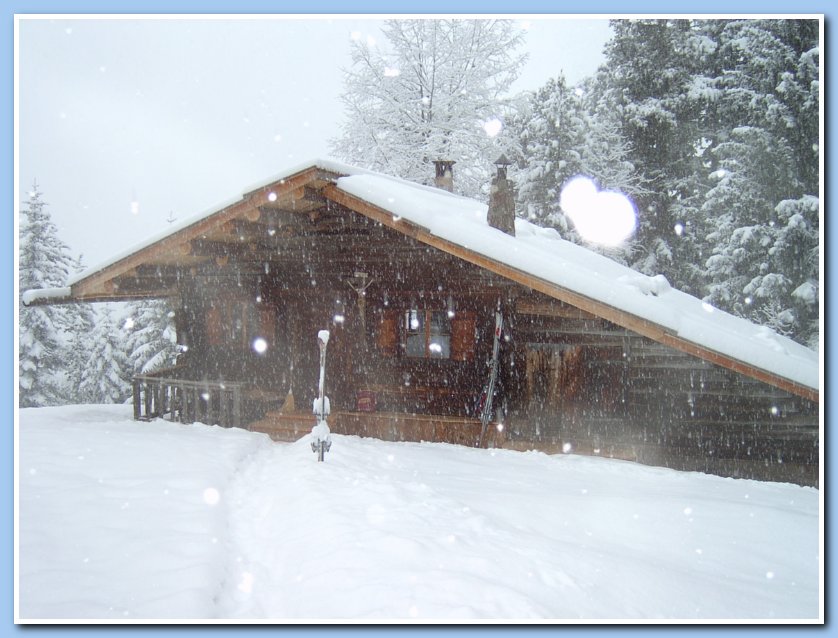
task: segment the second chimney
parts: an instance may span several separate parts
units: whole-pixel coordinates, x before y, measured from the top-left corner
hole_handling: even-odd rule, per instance
[[[497,167],[497,176],[492,179],[488,212],[488,221],[489,225],[515,237],[515,215],[514,182],[507,179],[507,168],[511,163],[504,154],[494,163]]]
[[[434,183],[436,187],[453,193],[453,166],[456,161],[446,160],[434,160],[435,172],[435,181]]]

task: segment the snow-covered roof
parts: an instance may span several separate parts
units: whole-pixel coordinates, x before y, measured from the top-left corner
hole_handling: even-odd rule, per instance
[[[453,195],[439,189],[424,187],[381,175],[349,175],[338,180],[338,188],[427,229],[431,234],[568,290],[599,301],[636,317],[650,321],[682,339],[784,377],[814,389],[819,389],[819,358],[818,353],[766,327],[757,325],[718,309],[692,296],[672,288],[663,276],[648,277],[597,253],[561,238],[557,231],[540,227],[521,219],[516,219],[516,237],[511,236],[489,226],[487,222],[487,204]]]
[[[441,190],[329,160],[318,159],[291,168],[248,189],[244,197],[186,219],[163,233],[151,237],[129,250],[74,277],[68,285],[72,286],[173,235],[184,231],[265,189],[279,188],[293,177],[312,169],[319,169],[335,176],[338,191],[393,215],[388,225],[398,230],[400,224],[410,224],[471,254],[483,256],[495,264],[526,274],[549,286],[555,286],[557,298],[563,298],[560,292],[570,293],[616,310],[628,317],[652,324],[664,335],[697,346],[706,356],[707,351],[764,371],[808,388],[819,390],[821,368],[818,353],[766,327],[759,326],[713,307],[692,296],[672,288],[662,276],[649,277],[581,246],[562,239],[557,232],[516,218],[516,236],[511,236],[487,225],[487,204]],[[25,303],[66,294],[66,289],[27,292]]]

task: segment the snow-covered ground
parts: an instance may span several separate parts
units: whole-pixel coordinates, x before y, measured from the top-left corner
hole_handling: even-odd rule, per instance
[[[142,619],[209,619],[399,621],[560,620],[823,619],[819,492],[815,489],[686,473],[600,458],[474,449],[445,444],[395,443],[335,435],[325,463],[317,463],[306,438],[293,444],[275,444],[263,435],[242,430],[164,422],[136,423],[126,405],[23,409],[19,414],[18,619],[102,619],[135,622]]]

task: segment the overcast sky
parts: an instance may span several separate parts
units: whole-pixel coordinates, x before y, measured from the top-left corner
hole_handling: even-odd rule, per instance
[[[341,69],[349,65],[350,38],[354,36],[384,41],[374,20],[341,17],[273,20],[21,19],[19,26],[19,200],[24,200],[36,179],[53,218],[74,256],[81,252],[90,267],[167,228],[170,214],[180,220],[238,197],[252,185],[310,159],[329,155],[329,139],[338,135],[343,113],[338,99],[343,87]],[[602,47],[609,36],[607,20],[539,19],[521,16],[518,22],[525,28],[529,61],[513,90],[535,89],[562,70],[571,84],[593,73],[602,60]]]

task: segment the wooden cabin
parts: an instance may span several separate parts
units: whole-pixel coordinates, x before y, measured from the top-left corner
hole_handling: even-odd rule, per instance
[[[312,409],[318,378],[317,331],[330,330],[325,382],[332,410],[328,421],[332,432],[408,441],[440,441],[475,446],[481,443],[480,407],[492,360],[496,309],[504,318],[492,423],[482,445],[621,458],[684,470],[817,485],[819,474],[819,355],[771,331],[707,306],[698,300],[558,237],[557,233],[515,219],[511,185],[500,162],[489,205],[450,194],[453,162],[437,163],[438,187],[419,185],[326,161],[316,161],[286,172],[217,211],[184,221],[166,235],[78,276],[65,290],[31,291],[23,297],[27,304],[169,298],[175,308],[178,339],[183,351],[175,368],[134,379],[135,418],[164,418],[243,427],[287,441],[306,435],[314,424]]]

